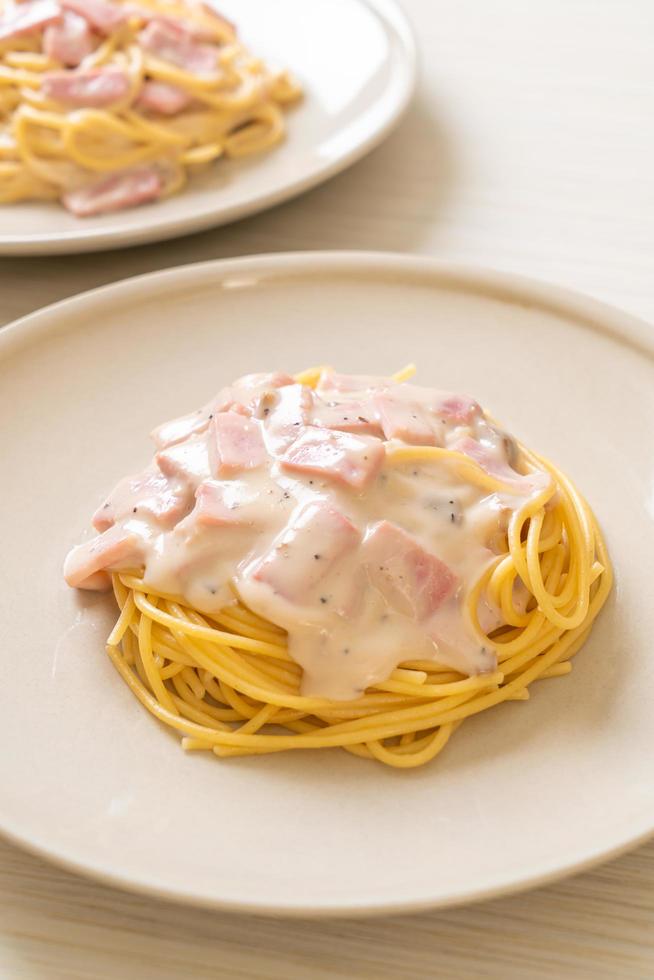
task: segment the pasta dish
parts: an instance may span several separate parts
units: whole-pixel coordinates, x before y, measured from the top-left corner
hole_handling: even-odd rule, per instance
[[[189,0],[26,0],[0,3],[0,203],[58,199],[74,216],[83,217],[122,209],[167,197],[182,189],[190,175],[221,157],[240,157],[268,150],[284,137],[283,109],[300,96],[300,87],[284,72],[273,72],[240,43],[235,27],[206,3]]]
[[[567,674],[611,588],[612,573],[603,538],[587,503],[566,475],[505,432],[471,397],[409,384],[413,367],[390,377],[340,375],[330,368],[316,368],[293,377],[280,373],[247,375],[225,388],[203,408],[155,429],[156,456],[143,472],[123,479],[99,507],[92,521],[99,534],[72,549],[65,563],[65,578],[74,588],[113,589],[120,613],[106,648],[117,670],[146,709],[181,734],[183,747],[226,757],[332,746],[403,769],[434,759],[465,719],[507,701],[527,701],[533,681]]]

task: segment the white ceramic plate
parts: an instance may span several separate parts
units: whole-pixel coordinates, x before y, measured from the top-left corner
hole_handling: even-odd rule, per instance
[[[9,838],[59,863],[122,886],[204,905],[291,914],[364,913],[458,903],[534,885],[615,854],[654,830],[651,752],[654,741],[654,607],[651,590],[654,519],[652,418],[654,414],[654,331],[615,310],[578,296],[506,275],[468,271],[419,259],[354,253],[253,258],[185,267],[106,287],[43,310],[0,332],[1,585],[0,828]],[[61,578],[62,557],[86,528],[90,512],[117,478],[142,466],[151,452],[147,433],[156,422],[193,409],[236,374],[278,368],[291,371],[325,360],[351,372],[390,372],[413,358],[419,366],[418,381],[472,392],[520,438],[561,464],[587,494],[606,533],[617,574],[616,589],[570,676],[537,685],[529,702],[508,704],[467,722],[435,763],[418,771],[398,772],[339,753],[292,753],[222,762],[204,755],[185,755],[176,736],[152,719],[125,687],[103,651],[114,614],[112,600],[67,589]]]
[[[271,64],[290,68],[306,90],[304,101],[287,113],[288,137],[283,144],[268,153],[243,160],[222,161],[191,180],[182,193],[164,201],[108,215],[77,220],[56,203],[39,202],[0,206],[0,255],[43,254],[92,251],[164,239],[228,223],[291,198],[340,172],[382,141],[401,116],[411,96],[415,79],[416,57],[412,33],[405,16],[393,0],[215,0],[219,10],[237,23],[242,37],[252,51]]]

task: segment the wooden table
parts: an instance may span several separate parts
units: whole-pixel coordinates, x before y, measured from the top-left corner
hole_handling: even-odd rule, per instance
[[[230,227],[163,244],[97,255],[0,261],[1,317],[8,321],[52,301],[102,283],[151,270],[213,257],[280,250],[343,248],[411,251],[513,270],[582,290],[654,321],[654,284],[652,262],[654,202],[654,4],[647,0],[554,0],[540,3],[509,0],[405,0],[418,36],[422,59],[420,87],[407,118],[383,146],[349,172],[290,204]],[[654,843],[590,873],[535,892],[468,908],[400,918],[354,922],[286,922],[198,912],[123,894],[59,871],[0,842],[0,976],[13,980],[62,980],[252,978],[394,978],[654,978]]]

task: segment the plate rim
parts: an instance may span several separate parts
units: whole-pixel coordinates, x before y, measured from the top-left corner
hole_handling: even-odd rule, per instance
[[[416,37],[411,21],[400,0],[350,0],[371,11],[394,37],[403,55],[403,83],[393,103],[387,107],[382,124],[355,146],[318,167],[308,174],[272,191],[258,192],[245,203],[222,208],[218,205],[194,215],[169,219],[150,226],[146,224],[129,232],[120,229],[92,230],[85,231],[83,226],[70,233],[0,234],[0,257],[82,254],[165,241],[224,226],[277,206],[319,186],[352,166],[381,144],[402,119],[415,93],[418,68],[418,53]],[[13,205],[0,205],[9,208]]]
[[[83,315],[86,309],[110,305],[117,297],[121,301],[163,293],[157,287],[184,288],[196,282],[221,288],[222,282],[231,275],[258,276],[260,281],[289,281],[318,275],[339,274],[352,278],[375,275],[387,281],[390,273],[398,280],[420,281],[433,288],[467,287],[482,295],[503,293],[517,301],[538,305],[572,317],[583,325],[638,350],[647,358],[654,358],[654,326],[618,308],[577,291],[504,270],[408,254],[364,251],[307,251],[257,255],[192,263],[132,277],[89,290],[51,304],[0,328],[0,364],[15,351],[66,324],[68,314]],[[590,869],[635,848],[654,836],[654,809],[648,815],[642,809],[624,821],[624,830],[613,835],[613,843],[591,846],[579,857],[564,854],[556,864],[522,874],[496,875],[495,881],[442,896],[424,896],[411,900],[395,902],[382,899],[365,903],[324,900],[294,904],[235,900],[198,895],[187,889],[163,885],[156,880],[134,879],[100,865],[86,863],[4,825],[0,815],[0,836],[13,844],[61,868],[113,887],[153,898],[201,908],[253,915],[311,919],[345,916],[356,918],[410,913],[470,904],[540,887]]]

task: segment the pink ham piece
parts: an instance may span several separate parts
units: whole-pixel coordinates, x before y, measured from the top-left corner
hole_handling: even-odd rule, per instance
[[[469,437],[465,437],[456,442],[451,448],[467,456],[476,462],[485,472],[510,486],[528,486],[533,482],[530,477],[519,474],[509,466],[508,462],[490,448],[482,443]]]
[[[154,80],[146,80],[138,96],[137,105],[141,109],[162,115],[171,116],[175,115],[187,108],[194,100],[184,90],[172,84]]]
[[[373,527],[366,538],[362,550],[370,579],[389,604],[402,613],[420,621],[428,618],[455,592],[459,579],[437,556],[425,550],[417,540],[397,525],[387,521],[381,521]]]
[[[46,27],[43,37],[43,51],[49,57],[69,67],[77,67],[83,59],[91,53],[95,47],[94,37],[87,21],[72,11],[65,11],[62,20],[51,24]]]
[[[266,429],[268,439],[271,449],[276,453],[281,453],[291,445],[311,419],[314,398],[311,389],[299,384],[291,384],[282,388],[277,394],[275,404],[269,406],[264,404],[263,413],[266,418],[270,415],[269,421]],[[270,408],[268,413],[265,408]]]
[[[41,90],[45,96],[68,106],[76,107],[99,108],[109,106],[126,98],[130,90],[130,78],[124,70],[115,68],[99,68],[81,72],[67,72],[49,73],[44,76],[41,86]]]
[[[312,427],[307,427],[281,458],[282,465],[286,470],[311,476],[318,476],[344,485],[361,492],[372,482],[383,464],[385,453],[383,443],[374,437],[362,436]]]
[[[184,484],[192,486],[194,490],[207,475],[209,471],[209,456],[206,439],[194,438],[177,444],[159,452],[155,456],[155,462],[163,474],[169,478],[176,478]]]
[[[125,570],[131,568],[139,568],[143,562],[143,541],[136,535],[119,526],[109,529],[99,536],[76,547],[68,554],[64,566],[64,576],[67,583],[73,587],[102,591],[110,588],[111,580],[107,570]]]
[[[165,182],[157,169],[148,166],[112,175],[96,183],[65,193],[62,197],[62,204],[77,217],[84,217],[121,210],[155,200],[161,195]]]
[[[475,417],[481,416],[482,411],[478,403],[474,400],[466,396],[454,395],[448,396],[435,407],[436,413],[444,419],[462,424],[469,424]]]
[[[300,512],[268,553],[259,563],[251,575],[253,579],[269,586],[275,592],[291,602],[302,605],[309,601],[311,590],[326,576],[341,557],[358,546],[360,538],[358,530],[344,515],[328,504],[320,502],[307,505]]]
[[[437,440],[433,428],[428,422],[422,409],[416,402],[401,400],[391,392],[376,394],[373,399],[375,410],[380,419],[385,439],[398,439],[410,445],[420,445],[433,446],[437,444]]]
[[[235,494],[232,487],[213,480],[207,480],[199,486],[196,495],[196,505],[193,512],[198,524],[205,526],[222,527],[251,527],[258,523],[258,517],[259,511],[255,502],[245,502],[238,499],[238,490]]]
[[[85,18],[91,28],[103,35],[111,34],[128,21],[128,13],[116,5],[102,0],[60,0],[61,6]]]
[[[236,381],[232,386],[222,389],[209,405],[200,410],[172,420],[157,427],[150,434],[158,448],[162,449],[184,440],[194,433],[199,433],[207,429],[213,416],[219,412],[236,411],[246,416],[264,417],[265,406],[270,400],[270,396],[278,388],[293,384],[292,376],[277,372],[246,375]]]
[[[93,526],[99,533],[107,530],[115,524],[117,515],[114,507],[110,501],[107,501],[93,513],[91,521]]]
[[[36,32],[58,20],[61,15],[61,9],[59,4],[53,0],[32,0],[34,1],[20,4],[8,10],[0,19],[0,42]]]
[[[316,396],[312,421],[314,425],[336,430],[383,437],[383,433],[373,402],[366,400],[324,401]]]
[[[212,422],[215,457],[215,463],[211,471],[221,475],[227,475],[259,467],[267,460],[267,454],[260,427],[256,421],[234,412],[226,412],[215,415]]]
[[[140,32],[138,39],[143,49],[164,61],[171,63],[192,73],[204,75],[216,73],[218,66],[218,48],[198,42],[193,38],[193,34],[180,23],[167,19],[155,18]]]
[[[193,40],[212,43],[223,43],[236,37],[236,27],[220,15],[208,4],[196,3],[195,6],[201,8],[198,12],[202,17],[202,23],[195,19],[183,23],[177,18],[141,8],[139,15],[145,23],[155,20],[166,25],[178,33],[182,32]]]
[[[241,414],[258,418],[265,418],[277,403],[278,399],[277,389],[293,384],[293,380],[290,376],[277,372],[271,373],[252,374],[244,376],[236,381],[233,385],[221,390],[212,403],[212,412],[234,411]]]
[[[109,498],[93,515],[92,522],[97,531],[102,532],[113,526],[118,519],[126,518],[152,517],[158,524],[165,528],[173,527],[190,511],[193,503],[193,492],[189,488],[169,480],[154,467],[150,467],[142,474],[127,478],[121,481],[112,492]]]

